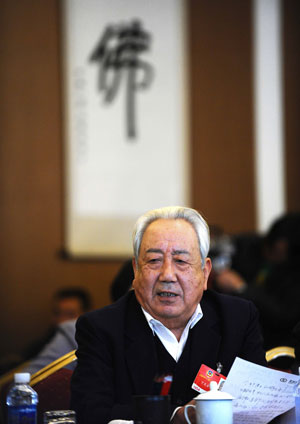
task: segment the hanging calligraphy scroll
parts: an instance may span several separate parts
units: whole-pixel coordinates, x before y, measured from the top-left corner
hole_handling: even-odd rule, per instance
[[[118,257],[131,255],[131,234],[133,223],[141,213],[159,206],[188,204],[188,163],[186,59],[184,0],[63,0],[63,32],[65,160],[66,170],[66,226],[65,247],[68,254],[73,257],[96,256]]]

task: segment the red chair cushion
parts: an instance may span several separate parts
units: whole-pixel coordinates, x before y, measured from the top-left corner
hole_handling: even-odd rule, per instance
[[[56,410],[65,410],[70,409],[70,382],[72,374],[72,370],[62,368],[46,378],[32,387],[37,391],[39,397],[38,412],[38,423],[41,424],[43,423],[43,414],[45,411]]]

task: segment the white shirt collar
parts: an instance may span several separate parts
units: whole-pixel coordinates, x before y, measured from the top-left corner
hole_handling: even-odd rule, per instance
[[[193,328],[196,324],[203,316],[203,313],[200,304],[198,304],[195,311],[188,322],[185,328]],[[158,323],[163,326],[165,326],[158,320],[157,320],[150,315],[143,307],[141,307],[144,314],[150,327],[154,333],[153,325],[154,323]]]
[[[199,303],[195,311],[192,316],[189,320],[183,332],[179,341],[178,341],[173,333],[159,321],[155,319],[146,311],[142,307],[142,310],[150,327],[152,330],[154,335],[157,335],[168,352],[177,362],[180,357],[186,343],[188,336],[190,328],[193,328],[199,320],[203,317],[203,313]]]

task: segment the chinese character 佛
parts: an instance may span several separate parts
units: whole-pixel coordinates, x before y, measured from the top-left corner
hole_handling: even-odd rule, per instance
[[[90,61],[98,63],[100,67],[98,85],[99,91],[104,93],[104,102],[111,103],[114,99],[120,86],[122,75],[127,76],[126,99],[127,135],[130,139],[134,139],[136,135],[135,91],[149,87],[153,79],[153,67],[144,61],[140,59],[140,55],[149,50],[150,40],[150,35],[143,30],[141,22],[137,20],[133,20],[130,24],[115,26],[110,25],[106,27],[96,47],[90,57]]]

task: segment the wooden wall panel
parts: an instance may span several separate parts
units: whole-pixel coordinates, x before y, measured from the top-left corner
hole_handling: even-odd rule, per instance
[[[210,222],[222,226],[228,233],[255,229],[254,168],[253,145],[252,99],[251,18],[251,1],[228,0],[224,1],[191,1],[189,15],[190,34],[191,118],[193,182],[193,199],[194,207],[202,211]]]
[[[70,262],[60,258],[59,253],[63,246],[63,198],[62,153],[60,79],[61,77],[59,43],[59,1],[51,0],[44,1],[34,0],[6,0],[0,2],[0,52],[1,56],[0,81],[0,230],[1,237],[0,270],[1,283],[0,288],[0,355],[9,352],[18,351],[44,331],[49,321],[50,311],[49,303],[53,292],[62,286],[83,285],[92,293],[95,307],[103,306],[109,303],[109,285],[120,266],[121,262]]]

